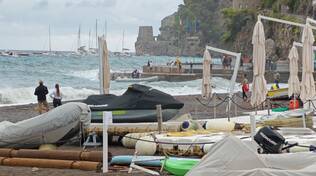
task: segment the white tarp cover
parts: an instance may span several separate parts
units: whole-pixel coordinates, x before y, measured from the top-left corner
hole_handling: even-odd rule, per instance
[[[22,148],[37,147],[42,144],[53,144],[57,142],[63,138],[67,134],[71,132],[75,133],[75,129],[79,129],[80,122],[82,122],[83,128],[87,127],[90,123],[91,118],[90,109],[87,104],[81,103],[67,103],[52,110],[44,114],[28,119],[14,123],[4,121],[0,123],[0,147],[9,147]]]
[[[228,136],[212,146],[210,150],[194,168],[189,171],[186,175],[191,176],[207,176],[211,175],[222,176],[312,176],[316,175],[316,153],[306,153],[284,154],[280,154],[260,155],[258,154],[246,144],[236,137],[232,136]]]

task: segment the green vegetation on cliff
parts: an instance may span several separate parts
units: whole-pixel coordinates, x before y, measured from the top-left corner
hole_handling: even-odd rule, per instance
[[[261,0],[258,6],[244,9],[234,8],[232,6],[232,0],[184,0],[184,4],[180,5],[177,13],[179,18],[178,28],[181,29],[181,33],[188,33],[183,27],[187,23],[192,23],[192,21],[199,21],[199,29],[196,35],[200,35],[202,41],[202,45],[210,44],[221,47],[237,51],[241,51],[246,54],[251,54],[252,52],[251,40],[253,28],[257,18],[257,14],[261,14],[277,18],[279,18],[295,22],[304,23],[306,16],[311,16],[313,12],[312,5],[312,0]],[[278,58],[286,58],[292,41],[299,41],[301,32],[300,28],[264,21],[265,26],[266,38],[271,38],[275,43],[275,52]]]

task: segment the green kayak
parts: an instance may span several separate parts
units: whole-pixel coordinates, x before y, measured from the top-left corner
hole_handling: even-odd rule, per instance
[[[168,158],[170,159],[163,160],[161,161],[164,166],[164,170],[173,175],[178,176],[183,176],[197,164],[200,160],[201,159],[182,159]]]
[[[273,112],[282,112],[287,111],[290,109],[287,107],[281,107],[277,108],[273,108],[272,111]]]

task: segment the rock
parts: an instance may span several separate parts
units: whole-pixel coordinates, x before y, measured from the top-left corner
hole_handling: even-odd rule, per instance
[[[35,172],[39,170],[39,168],[35,167],[34,167],[30,170],[33,172]]]

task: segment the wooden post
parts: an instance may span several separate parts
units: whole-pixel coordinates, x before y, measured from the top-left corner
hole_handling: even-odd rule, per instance
[[[162,109],[160,104],[158,105],[156,105],[157,118],[158,126],[158,131],[160,135],[162,131]]]

